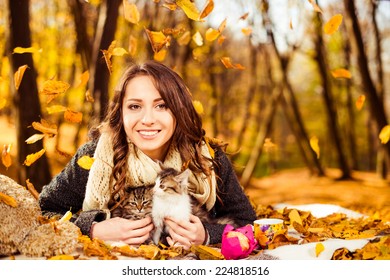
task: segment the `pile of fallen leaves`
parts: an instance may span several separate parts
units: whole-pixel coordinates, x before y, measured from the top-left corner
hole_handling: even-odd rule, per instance
[[[330,238],[347,239],[370,239],[370,242],[361,249],[351,252],[345,248],[340,248],[334,252],[332,259],[336,260],[345,259],[390,259],[390,225],[389,221],[381,219],[377,213],[370,216],[364,216],[357,218],[351,218],[343,213],[334,213],[325,217],[317,218],[312,215],[311,212],[298,210],[293,208],[275,209],[271,206],[257,206],[256,213],[259,218],[276,218],[283,219],[288,228],[296,230],[296,234],[292,235],[287,230],[275,236],[272,242],[268,245],[268,249],[273,249],[283,245],[296,244],[303,244],[311,242],[319,242],[324,241]],[[316,248],[317,256],[324,248],[320,242]]]

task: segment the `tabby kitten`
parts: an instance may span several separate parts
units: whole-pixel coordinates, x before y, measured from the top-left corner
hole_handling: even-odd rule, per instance
[[[153,241],[156,245],[160,240],[162,234],[167,234],[169,229],[164,224],[164,218],[168,216],[178,220],[188,221],[190,218],[190,214],[197,216],[203,223],[231,224],[235,226],[234,220],[227,217],[221,218],[211,218],[205,207],[200,205],[198,201],[192,196],[188,192],[190,170],[186,169],[182,173],[172,168],[166,168],[160,164],[161,170],[157,178],[154,188],[152,212],[152,216],[155,227],[155,230],[153,234]]]
[[[139,220],[151,215],[152,210],[153,184],[148,186],[140,187],[125,187],[125,198],[123,202],[116,208],[111,211],[111,217],[120,217],[133,220]]]

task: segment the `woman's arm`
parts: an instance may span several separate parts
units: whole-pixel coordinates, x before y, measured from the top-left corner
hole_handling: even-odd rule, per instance
[[[82,208],[89,171],[79,166],[77,162],[81,157],[86,155],[93,157],[97,142],[89,142],[80,147],[65,168],[57,175],[52,180],[48,185],[44,186],[39,196],[39,204],[43,214],[47,216],[62,215],[69,210],[73,213],[78,213]],[[94,221],[101,221],[105,219],[105,215],[103,211],[95,210],[82,212],[71,220],[78,226],[79,226],[83,234],[89,235],[91,226]]]
[[[239,227],[249,224],[253,224],[253,221],[256,220],[256,214],[248,198],[244,192],[240,184],[236,174],[230,161],[224,152],[220,149],[215,149],[215,159],[218,164],[216,167],[217,182],[218,186],[217,193],[218,197],[215,205],[212,210],[214,215],[216,218],[223,217],[228,217],[234,220]],[[220,243],[222,239],[222,235],[225,225],[221,224],[204,224],[210,238],[209,243],[212,244]]]

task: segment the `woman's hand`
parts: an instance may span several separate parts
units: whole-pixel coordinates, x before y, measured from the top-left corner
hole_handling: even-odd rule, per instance
[[[191,215],[190,217],[190,221],[179,221],[168,217],[164,220],[167,226],[169,226],[169,233],[170,237],[167,237],[168,244],[171,246],[182,245],[187,251],[192,245],[196,245],[203,244],[206,238],[206,231],[201,221],[197,216]]]
[[[91,238],[97,238],[102,240],[113,241],[121,241],[128,244],[133,245],[138,245],[143,243],[150,237],[150,233],[154,227],[151,217],[147,217],[143,219],[139,220],[130,220],[122,218],[117,217],[110,219],[94,224],[91,229]]]

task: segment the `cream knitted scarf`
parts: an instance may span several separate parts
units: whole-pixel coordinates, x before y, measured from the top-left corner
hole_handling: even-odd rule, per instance
[[[100,209],[107,213],[107,220],[110,216],[110,212],[108,208],[108,204],[115,181],[112,175],[113,161],[113,151],[111,138],[109,132],[103,132],[100,137],[94,155],[94,162],[90,170],[86,188],[85,198],[83,204],[83,211]],[[154,184],[156,178],[159,171],[159,165],[131,143],[129,143],[128,171],[127,182],[128,186],[136,187]],[[189,191],[201,204],[205,204],[208,211],[212,208],[216,199],[216,179],[215,174],[213,171],[209,179],[205,174],[197,175],[191,173],[190,178],[190,187]],[[172,145],[164,161],[164,166],[174,168],[181,171],[182,161],[179,152]],[[202,145],[202,154],[206,157],[211,158],[210,152],[206,144]]]

